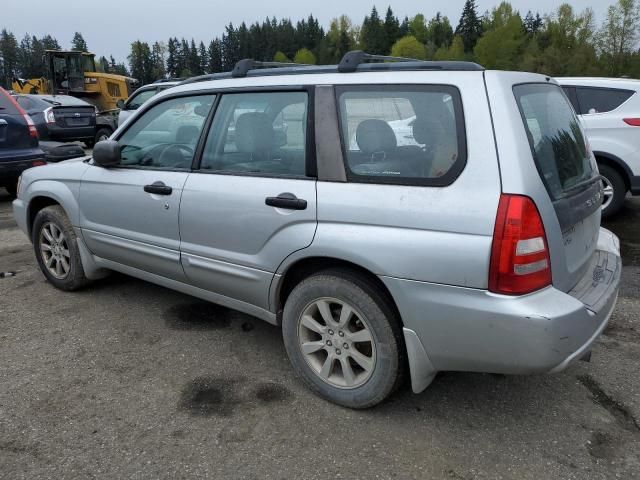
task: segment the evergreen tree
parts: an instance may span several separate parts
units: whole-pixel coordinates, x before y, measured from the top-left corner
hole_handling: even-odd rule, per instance
[[[384,26],[379,17],[376,7],[374,5],[369,16],[365,16],[360,33],[360,42],[363,50],[364,50],[371,54],[388,54],[386,36]]]
[[[178,42],[177,38],[169,38],[167,46],[167,53],[166,70],[169,76],[173,78],[178,78],[180,73],[178,67]]]
[[[386,42],[386,52],[390,51],[392,47],[400,37],[400,23],[398,18],[394,15],[390,6],[389,6],[386,13],[383,27],[385,32]]]
[[[80,32],[75,32],[71,43],[71,49],[76,51],[87,52],[88,52],[88,48],[85,40]]]
[[[236,63],[240,60],[239,55],[239,45],[237,32],[234,28],[232,23],[229,23],[225,28],[225,33],[222,38],[222,64],[224,70],[232,70]]]
[[[198,53],[200,61],[199,72],[203,74],[207,73],[209,61],[208,58],[208,52],[204,42],[201,41],[198,48]]]
[[[223,68],[222,61],[222,47],[220,39],[213,39],[209,45],[207,55],[208,60],[207,73],[215,73],[222,72]]]
[[[188,69],[192,75],[200,75],[204,73],[201,69],[201,63],[197,46],[193,38],[190,43],[187,66],[188,64]]]
[[[398,34],[399,38],[409,35],[409,17],[405,16],[401,24],[400,23]]]
[[[128,58],[132,76],[138,80],[142,84],[146,84],[155,81],[154,77],[151,50],[149,46],[146,42],[142,42],[138,40],[133,42],[131,45],[131,52]]]
[[[166,76],[165,60],[167,48],[163,42],[155,42],[152,47],[151,52],[152,76],[155,80],[164,79]]]
[[[15,35],[4,28],[0,33],[0,58],[2,59],[2,63],[0,73],[0,81],[4,87],[9,88],[14,78],[18,76],[19,46]]]
[[[105,56],[102,56],[98,58],[97,66],[99,70],[105,73],[111,73],[110,68],[110,64],[108,60]]]
[[[525,30],[528,35],[534,35],[538,33],[542,28],[544,23],[539,13],[534,16],[531,11],[528,11],[523,22]]]
[[[476,44],[482,33],[482,23],[477,13],[477,8],[474,0],[466,0],[460,20],[455,32],[456,35],[460,36],[463,42],[465,51],[472,51]]]
[[[431,19],[428,24],[426,34],[428,41],[432,43],[437,48],[450,45],[453,39],[453,30],[448,18],[446,16],[442,16],[440,12],[437,12],[436,16]]]

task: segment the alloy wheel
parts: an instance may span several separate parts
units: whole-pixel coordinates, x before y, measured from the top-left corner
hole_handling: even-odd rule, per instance
[[[329,297],[313,301],[304,310],[299,320],[298,333],[299,347],[308,365],[323,381],[335,387],[347,389],[352,389],[363,385],[373,375],[376,359],[376,343],[366,318],[347,302]]]
[[[58,226],[51,222],[47,222],[41,227],[39,238],[39,246],[43,261],[49,273],[55,278],[60,280],[66,278],[71,269],[70,264],[70,253],[66,237],[63,232]]]

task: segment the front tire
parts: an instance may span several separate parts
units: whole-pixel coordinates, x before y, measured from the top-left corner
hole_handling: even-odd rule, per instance
[[[111,129],[105,128],[102,128],[98,129],[95,135],[94,140],[90,141],[86,141],[85,144],[88,148],[93,148],[97,142],[109,139],[112,133]]]
[[[82,288],[91,282],[85,277],[75,232],[63,209],[58,204],[44,208],[37,213],[32,230],[32,240],[36,257],[41,270],[49,282],[61,290],[72,291]]]
[[[624,203],[627,191],[626,185],[623,178],[617,170],[607,165],[599,164],[598,168],[601,175],[603,177],[604,197],[602,209],[602,218],[609,218],[620,210]]]
[[[388,301],[375,285],[365,278],[347,271],[333,270],[319,273],[305,279],[293,289],[286,302],[283,314],[283,336],[286,349],[294,371],[313,392],[334,403],[351,408],[369,408],[385,400],[397,387],[403,378],[404,364],[404,349],[400,325]]]

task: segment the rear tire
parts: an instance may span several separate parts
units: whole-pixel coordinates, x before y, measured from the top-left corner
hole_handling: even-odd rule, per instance
[[[284,307],[282,328],[285,347],[294,370],[308,388],[318,395],[332,402],[346,407],[358,409],[371,407],[385,400],[399,385],[404,377],[405,353],[400,324],[387,300],[374,283],[352,272],[340,270],[327,270],[307,278],[297,285],[289,296]]]
[[[605,164],[599,164],[598,166],[600,174],[604,177],[605,198],[603,202],[602,215],[603,218],[608,218],[612,216],[620,210],[624,203],[627,191],[626,185],[623,178],[617,170]]]
[[[72,291],[80,289],[91,283],[85,275],[74,229],[64,211],[58,204],[44,208],[37,213],[32,230],[32,240],[36,257],[41,270],[49,282],[57,288],[67,291]]]

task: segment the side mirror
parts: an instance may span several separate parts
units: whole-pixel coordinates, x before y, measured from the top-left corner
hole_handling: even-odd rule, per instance
[[[119,99],[116,104],[117,108],[122,109],[126,108],[125,107],[125,103],[123,99]]]
[[[121,153],[120,146],[116,140],[105,140],[98,142],[94,145],[93,154],[93,161],[98,165],[104,167],[110,167],[119,165],[121,161]]]

